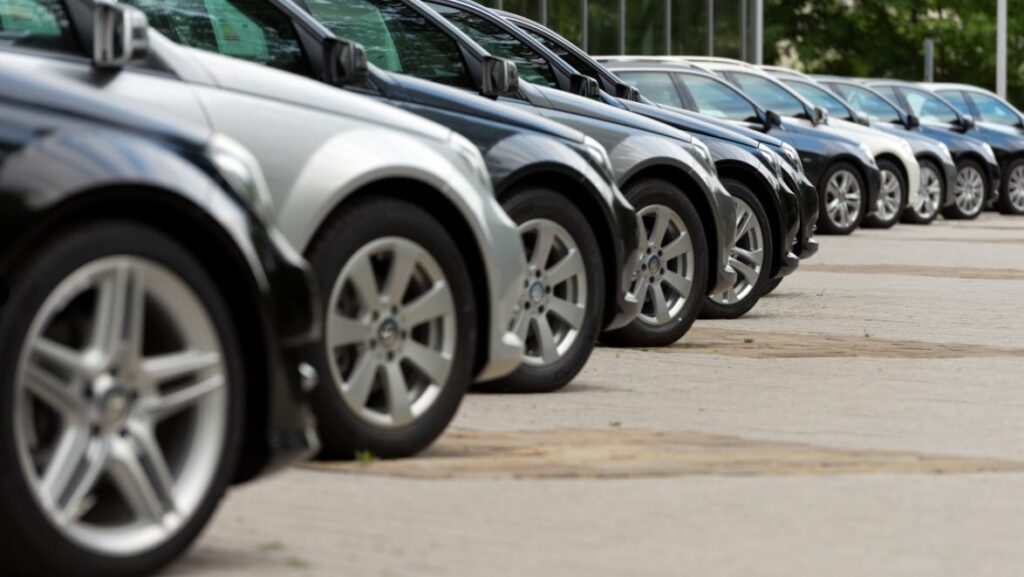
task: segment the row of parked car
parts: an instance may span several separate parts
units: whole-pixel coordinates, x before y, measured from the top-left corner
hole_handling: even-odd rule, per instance
[[[807,76],[713,58],[592,57],[538,23],[461,0],[0,0],[0,383],[0,478],[9,508],[0,518],[0,548],[10,574],[131,575],[150,573],[180,555],[206,524],[227,488],[313,455],[326,459],[410,456],[430,445],[448,427],[469,387],[506,392],[549,392],[565,387],[582,369],[595,346],[666,346],[680,339],[698,317],[741,317],[818,249],[815,231],[846,235],[858,227],[976,216],[989,203],[1008,213],[1024,213],[1024,143],[1019,112],[975,89]]]

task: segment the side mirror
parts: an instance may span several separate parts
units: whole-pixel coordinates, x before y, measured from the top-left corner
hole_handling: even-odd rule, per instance
[[[829,115],[827,110],[821,107],[815,107],[813,111],[813,115],[812,120],[815,125],[824,124],[828,123]]]
[[[360,84],[366,81],[369,72],[367,55],[364,47],[359,43],[331,37],[324,40],[323,44],[325,68],[325,82],[338,86],[354,84]]]
[[[492,56],[485,56],[482,65],[483,81],[480,94],[492,98],[512,93],[518,90],[519,78],[517,67],[513,62]]]
[[[144,60],[148,52],[148,22],[145,14],[136,8],[123,4],[103,1],[96,3],[94,8],[93,49],[92,64],[99,68],[122,68],[134,62]]]
[[[906,127],[909,129],[913,129],[917,128],[921,125],[919,117],[913,114],[909,114],[906,118]]]
[[[600,86],[595,78],[576,73],[572,75],[570,79],[570,89],[571,93],[588,98],[595,99],[599,97],[600,93]]]
[[[623,83],[617,83],[615,86],[615,96],[618,98],[635,102],[641,102],[641,95],[639,90],[633,86]]]
[[[768,110],[765,114],[765,118],[764,123],[766,131],[775,128],[782,127],[782,118],[776,111],[772,110]]]
[[[971,130],[976,127],[976,121],[972,115],[961,115],[959,122],[960,127],[965,131]]]
[[[865,113],[859,111],[855,113],[855,119],[857,123],[866,126],[870,126],[870,117]]]

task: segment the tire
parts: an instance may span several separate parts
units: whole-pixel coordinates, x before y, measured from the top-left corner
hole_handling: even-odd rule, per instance
[[[67,228],[24,259],[10,285],[10,298],[0,319],[0,410],[0,488],[5,496],[5,512],[0,517],[0,550],[7,575],[92,575],[110,577],[151,574],[184,553],[209,520],[235,473],[242,440],[245,374],[239,337],[218,286],[196,258],[168,235],[152,227],[123,220],[103,220]],[[22,465],[50,445],[69,441],[76,432],[64,426],[57,407],[80,418],[95,410],[88,427],[76,428],[80,449],[77,468],[67,468],[68,486],[56,500],[76,515],[65,526],[40,506],[41,477],[51,472],[52,460],[41,474]],[[168,518],[169,497],[159,498],[160,463],[167,464],[168,483],[180,516]],[[133,347],[117,347],[114,332],[94,331],[100,312]],[[163,369],[177,369],[177,373],[163,373],[151,363],[155,354],[182,354],[181,365],[164,356]],[[168,397],[185,390],[197,395],[175,413]],[[84,377],[85,389],[75,393],[62,381],[74,374]],[[124,534],[96,533],[99,520],[123,530]],[[161,385],[156,390],[140,386],[147,371]],[[139,499],[113,499],[128,485]],[[142,308],[104,307],[96,303],[142,304]],[[101,476],[107,480],[101,493],[88,486]],[[149,364],[133,364],[131,358],[149,358]],[[152,521],[136,511],[151,511]],[[127,526],[129,518],[145,528]],[[125,321],[139,317],[142,326]],[[71,463],[70,452],[60,462]],[[133,349],[145,357],[130,356]],[[101,370],[97,362],[111,363]]]
[[[606,295],[604,265],[595,233],[579,208],[563,195],[553,190],[530,186],[513,192],[503,200],[503,207],[519,228],[528,259],[529,273],[521,302],[517,307],[516,331],[526,344],[526,353],[523,364],[509,376],[478,386],[483,390],[494,392],[541,393],[557,391],[569,384],[582,369],[592,353],[603,319]],[[545,246],[549,248],[545,259],[540,253]],[[541,338],[544,334],[551,335],[551,340]]]
[[[881,173],[881,185],[876,203],[875,210],[865,216],[862,221],[861,226],[866,228],[887,229],[892,227],[899,222],[908,200],[908,185],[907,180],[899,166],[893,161],[886,159],[882,159],[877,162]]]
[[[984,175],[984,170],[980,163],[970,159],[965,159],[957,164],[957,175],[955,183],[956,189],[956,202],[952,205],[943,208],[942,213],[945,218],[955,220],[971,220],[977,218],[984,209],[988,190],[991,185]]]
[[[659,179],[645,179],[629,187],[623,192],[637,210],[643,223],[644,252],[642,269],[632,290],[640,295],[643,305],[639,316],[625,327],[604,333],[601,341],[611,346],[630,347],[651,347],[668,346],[679,340],[690,328],[700,312],[708,284],[709,265],[706,235],[700,217],[691,201],[678,187]],[[657,241],[650,238],[660,218],[667,218],[669,223],[667,240]],[[681,276],[690,279],[688,294],[682,295],[670,279]],[[657,293],[654,287],[658,287],[667,311],[659,315],[656,307]],[[674,245],[686,230],[691,241],[687,251],[685,245]],[[658,271],[656,276],[651,276],[653,258],[658,256]],[[665,256],[671,247],[679,247],[683,252],[677,255]]]
[[[1017,159],[1010,164],[1006,172],[1006,176],[1003,180],[999,197],[996,203],[996,206],[1000,213],[1010,215],[1020,215],[1024,214],[1024,159]]]
[[[729,289],[721,294],[705,296],[700,317],[708,319],[734,319],[742,317],[756,305],[771,279],[770,272],[773,266],[775,241],[767,214],[759,200],[747,186],[738,181],[723,179],[723,184],[737,202],[737,240],[735,248],[730,256],[730,263],[737,272],[737,282]]]
[[[901,219],[903,223],[922,225],[929,224],[935,220],[941,212],[943,202],[946,197],[946,184],[941,167],[931,160],[920,160],[921,182],[918,202],[913,205],[908,205],[903,211]]]
[[[848,235],[858,228],[867,211],[867,188],[861,175],[851,163],[841,161],[834,164],[824,173],[819,188],[821,210],[818,221],[818,232],[822,234]],[[851,195],[843,205],[837,204],[835,209],[830,211],[830,199],[839,201],[834,195],[842,194],[844,188]]]
[[[772,279],[767,283],[765,288],[762,294],[762,297],[770,294],[774,292],[778,287],[784,279],[786,277],[777,277],[779,278]]]
[[[364,452],[380,458],[398,458],[416,454],[437,440],[454,417],[471,381],[477,330],[476,320],[478,312],[470,274],[457,244],[439,220],[415,204],[392,198],[380,197],[356,201],[322,227],[307,252],[324,299],[324,342],[309,347],[309,358],[322,377],[314,392],[314,409],[322,442],[321,459],[351,459]],[[391,287],[393,273],[403,280]]]

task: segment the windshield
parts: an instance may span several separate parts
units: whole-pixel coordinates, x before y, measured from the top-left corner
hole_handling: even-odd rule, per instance
[[[816,106],[825,109],[832,117],[850,120],[852,120],[850,113],[846,106],[837,98],[824,89],[820,87],[807,82],[788,79],[784,81],[799,94]]]
[[[733,73],[732,75],[737,85],[750,97],[763,108],[774,111],[782,116],[791,117],[806,117],[806,111],[801,101],[783,87],[768,79],[754,74],[744,73]]]
[[[904,95],[912,112],[923,122],[938,123],[956,123],[958,119],[957,112],[940,98],[926,91],[912,88],[903,88]]]
[[[836,91],[840,94],[858,111],[867,114],[870,120],[874,122],[895,123],[901,123],[900,115],[898,109],[879,95],[866,88],[842,84],[833,85]]]

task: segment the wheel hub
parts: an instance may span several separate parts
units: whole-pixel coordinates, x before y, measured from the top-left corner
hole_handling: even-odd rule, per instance
[[[392,349],[398,344],[401,339],[400,327],[397,321],[392,318],[388,318],[380,323],[377,332],[381,345],[388,349]]]
[[[662,267],[662,263],[661,259],[658,254],[654,254],[648,259],[647,268],[648,266],[648,271],[651,276],[656,276]]]
[[[529,299],[536,305],[542,303],[547,293],[546,285],[540,280],[533,282],[529,289]]]

